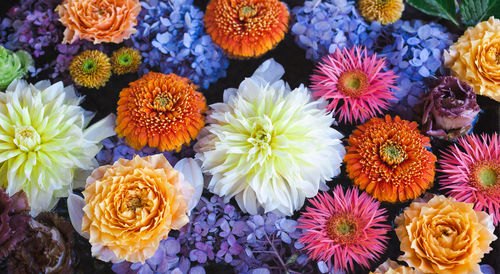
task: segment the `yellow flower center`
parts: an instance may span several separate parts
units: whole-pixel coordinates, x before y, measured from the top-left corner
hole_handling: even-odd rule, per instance
[[[367,85],[368,79],[365,73],[361,71],[356,70],[354,71],[349,71],[344,73],[339,77],[338,84],[338,89],[341,94],[354,98],[355,98],[363,94]]]
[[[168,111],[172,109],[174,103],[172,99],[173,99],[171,94],[166,92],[167,93],[160,93],[155,97],[153,105],[154,109],[158,110],[159,111]]]
[[[394,165],[402,163],[408,157],[403,147],[400,145],[391,141],[387,141],[387,142],[383,144],[380,148],[380,156],[383,161],[390,165]]]
[[[499,177],[495,170],[490,168],[491,169],[485,169],[480,172],[479,175],[480,180],[483,185],[488,187],[496,185],[498,182],[498,177]]]
[[[39,149],[38,145],[40,144],[41,140],[40,136],[35,129],[31,126],[15,126],[15,137],[14,142],[20,150],[25,151],[35,151]]]
[[[333,240],[339,244],[346,244],[351,242],[354,237],[353,237],[357,232],[357,225],[355,221],[350,216],[343,214],[339,214],[337,215],[333,215],[328,218],[325,227],[327,237]]]
[[[250,5],[245,5],[241,7],[238,12],[239,18],[242,21],[247,18],[249,18],[255,16],[257,13],[257,9],[254,7]]]
[[[251,131],[247,140],[252,146],[248,152],[248,156],[256,157],[253,159],[257,163],[262,164],[266,160],[272,156],[272,147],[274,128],[271,121],[268,117],[264,115],[263,117],[259,117],[254,119]]]
[[[486,191],[494,191],[494,189],[500,188],[500,162],[491,160],[487,161],[481,162],[471,167],[471,180],[472,184]]]
[[[127,208],[132,211],[135,211],[137,208],[141,208],[144,204],[142,203],[142,199],[139,197],[135,196],[131,198],[127,201]]]

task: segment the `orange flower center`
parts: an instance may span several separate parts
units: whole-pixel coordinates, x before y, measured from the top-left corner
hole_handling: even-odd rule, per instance
[[[173,99],[171,94],[167,92],[163,93],[161,92],[157,94],[157,95],[154,99],[153,108],[159,111],[164,111],[162,112],[168,111],[172,109],[174,103],[172,99]]]
[[[133,196],[128,200],[126,204],[128,209],[132,211],[134,211],[138,208],[140,208],[144,206],[145,205],[142,201],[141,197],[135,196]]]
[[[366,88],[368,80],[367,76],[364,72],[357,70],[352,71],[348,71],[344,73],[339,77],[338,84],[338,89],[341,94],[351,97],[355,98],[363,94]]]
[[[239,18],[242,22],[243,21],[247,18],[249,18],[255,16],[257,13],[257,9],[254,7],[250,5],[243,5],[238,11]]]
[[[385,142],[381,147],[380,145],[380,155],[382,160],[386,163],[390,165],[396,165],[402,163],[408,156],[403,147],[400,145],[389,140],[389,141]]]
[[[327,220],[326,227],[327,237],[333,240],[339,244],[348,244],[352,242],[356,238],[355,236],[358,230],[358,226],[353,217],[345,214],[338,214],[330,216]]]
[[[470,169],[470,184],[491,196],[500,197],[500,161],[496,160],[485,160],[487,161],[480,162],[474,165]]]

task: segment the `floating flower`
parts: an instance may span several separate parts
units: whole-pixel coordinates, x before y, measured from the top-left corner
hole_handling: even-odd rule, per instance
[[[454,77],[450,76],[437,78],[437,85],[424,94],[421,102],[415,106],[422,112],[421,117],[422,128],[427,135],[447,139],[454,139],[472,130],[473,124],[476,119],[478,114],[481,110],[476,101],[476,96],[472,87],[466,83],[461,81]]]
[[[336,122],[322,107],[320,102],[313,101],[307,89],[302,85],[292,91],[280,78],[284,73],[283,67],[272,59],[263,63],[251,77],[244,80],[237,89],[227,89],[224,93],[224,102],[211,105],[213,110],[206,120],[211,124],[202,130],[195,146],[196,156],[203,162],[202,169],[212,176],[207,189],[220,196],[225,196],[226,202],[234,196],[242,210],[255,215],[261,206],[266,213],[272,211],[284,215],[291,215],[304,204],[305,198],[316,195],[320,187],[325,187],[325,182],[340,173],[340,167],[345,151],[340,140],[343,136],[330,126]]]
[[[497,238],[493,233],[494,229],[491,216],[483,212],[473,210],[474,204],[458,202],[454,199],[440,195],[432,197],[428,202],[414,201],[395,219],[396,233],[401,243],[400,247],[404,254],[398,258],[404,261],[411,267],[425,273],[480,273],[479,263],[482,257],[492,249],[488,246]]]
[[[72,183],[76,183],[75,176],[85,170],[92,170],[97,164],[94,157],[100,149],[98,144],[102,139],[114,135],[113,125],[114,119],[110,116],[87,128],[87,124],[93,116],[79,106],[83,98],[76,95],[72,86],[64,87],[61,82],[51,85],[49,81],[42,81],[33,85],[21,80],[15,80],[7,89],[5,93],[0,93],[0,171],[0,187],[4,187],[9,195],[13,195],[22,189],[26,192],[33,216],[41,211],[48,210],[57,202],[58,197],[67,196]]]
[[[33,66],[33,60],[29,54],[25,51],[21,51],[13,52],[7,49],[0,45],[0,90],[2,91],[6,89],[12,81],[18,78],[21,78],[25,76],[29,68]]]
[[[30,207],[29,207],[26,195],[23,191],[18,192],[10,197],[1,187],[0,189],[0,259],[8,255],[12,251],[16,249],[18,245],[24,238],[28,223],[31,219],[31,216],[29,215]]]
[[[161,151],[180,150],[183,144],[188,144],[197,136],[204,124],[204,118],[203,114],[206,110],[205,98],[188,79],[172,74],[167,75],[160,73],[150,72],[121,91],[117,111],[117,126],[116,131],[119,137],[125,137],[126,142],[137,151],[147,145]]]
[[[97,88],[104,87],[111,76],[111,67],[110,60],[108,56],[102,52],[98,50],[88,50],[81,53],[74,57],[69,68],[70,73],[73,80],[76,84],[89,88]]]
[[[415,199],[432,186],[434,178],[434,165],[437,158],[425,148],[430,147],[429,138],[420,134],[417,123],[401,120],[397,115],[394,119],[388,115],[384,118],[373,118],[353,131],[348,141],[347,153],[344,159],[348,175],[359,188],[364,190],[380,201],[395,202],[404,202],[411,199]]]
[[[135,49],[123,47],[113,53],[111,59],[111,65],[113,72],[118,75],[129,73],[137,72],[141,63],[141,56],[139,51]]]
[[[384,25],[390,24],[394,23],[400,19],[404,10],[404,4],[402,0],[359,0],[358,3],[360,12],[363,17],[370,21],[377,21]]]
[[[376,54],[369,55],[366,48],[354,47],[350,49],[343,48],[343,50],[337,49],[334,54],[324,57],[317,67],[315,73],[311,76],[313,95],[316,98],[331,99],[331,103],[327,106],[328,111],[335,111],[335,115],[340,116],[338,120],[351,123],[365,120],[373,117],[389,107],[389,100],[395,99],[390,88],[397,89],[394,85],[396,77],[392,71],[383,71],[385,64],[385,60],[377,58]]]
[[[417,274],[419,273],[412,268],[401,265],[400,265],[396,262],[389,259],[388,259],[373,272],[370,272],[370,274]]]
[[[139,16],[138,32],[131,37],[134,47],[141,51],[143,58],[143,63],[140,68],[140,73],[144,74],[150,71],[158,71],[166,74],[173,73],[191,80],[206,90],[211,83],[215,82],[220,78],[226,76],[226,72],[229,62],[219,47],[212,42],[210,36],[205,33],[203,19],[204,13],[193,4],[193,0],[169,0],[168,2],[159,0],[141,1],[143,8]]]
[[[306,58],[314,61],[318,61],[328,54],[333,54],[337,48],[350,47],[357,45],[372,48],[381,28],[380,22],[372,22],[368,25],[365,21],[358,13],[353,1],[341,0],[328,0],[316,1],[305,1],[303,6],[298,6],[293,9],[293,13],[295,17],[295,22],[291,28],[291,33],[295,36],[295,40],[298,45],[306,51]]]
[[[95,170],[87,180],[87,184],[83,194],[85,198],[84,216],[82,222],[82,233],[89,233],[89,241],[92,246],[92,254],[102,260],[116,262],[126,260],[132,262],[142,262],[154,255],[161,240],[167,239],[170,229],[179,229],[188,222],[187,207],[193,193],[193,189],[189,183],[185,181],[178,171],[174,170],[163,155],[159,154],[142,158],[137,156],[130,160],[120,159],[111,166],[102,166]]]
[[[120,43],[127,39],[138,30],[133,28],[137,23],[136,18],[140,12],[141,8],[139,0],[117,0],[113,1],[103,0],[64,0],[56,9],[59,15],[60,21],[65,27],[63,43],[72,43],[79,39],[85,39],[93,42],[96,44],[104,42]]]
[[[73,267],[74,259],[72,254],[74,245],[73,240],[73,229],[70,223],[65,220],[54,213],[47,212],[43,212],[34,219],[30,220],[28,227],[22,241],[17,249],[9,255],[7,262],[8,273],[74,273]]]
[[[400,20],[395,23],[384,27],[380,33],[373,47],[375,51],[379,52],[381,57],[385,57],[388,63],[388,69],[392,70],[399,76],[395,85],[400,89],[394,91],[398,101],[390,108],[404,119],[415,120],[414,114],[415,104],[419,101],[421,97],[428,89],[423,80],[433,75],[447,75],[442,64],[443,51],[451,45],[455,39],[455,35],[451,33],[442,25],[432,22],[425,22],[418,20],[406,21]]]
[[[357,188],[351,188],[344,192],[341,186],[337,185],[333,191],[333,196],[325,192],[319,194],[310,200],[312,206],[307,206],[299,221],[299,228],[305,229],[299,241],[304,245],[310,257],[316,260],[326,261],[330,267],[333,260],[334,270],[347,271],[354,271],[354,262],[366,268],[370,266],[370,261],[378,259],[384,251],[388,240],[387,234],[390,230],[390,226],[383,223],[387,220],[386,210],[380,207],[380,202],[376,201],[365,193],[359,193]]]
[[[456,43],[452,45],[444,55],[445,65],[451,69],[453,75],[473,86],[476,92],[481,95],[487,96],[495,100],[500,102],[500,20],[491,16],[488,21],[480,22],[474,27],[469,27]]]
[[[284,37],[288,29],[289,15],[288,9],[285,3],[277,0],[245,0],[241,1],[225,0],[211,0],[206,8],[205,21],[207,32],[211,37],[213,41],[217,44],[231,56],[237,58],[244,58],[259,57],[276,46]]]
[[[473,203],[475,210],[486,211],[493,216],[494,224],[497,225],[500,221],[500,136],[496,133],[492,135],[483,135],[480,137],[476,135],[468,135],[458,139],[458,147],[456,144],[444,152],[442,158],[438,160],[440,165],[439,169],[443,174],[440,178],[440,184],[442,189],[447,190],[450,196],[462,202]]]

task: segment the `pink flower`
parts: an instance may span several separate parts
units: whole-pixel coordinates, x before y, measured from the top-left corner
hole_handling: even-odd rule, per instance
[[[357,188],[349,188],[345,194],[341,186],[337,185],[333,192],[333,196],[325,192],[319,194],[310,200],[312,207],[308,207],[299,220],[299,228],[305,229],[298,241],[304,245],[309,255],[313,259],[326,261],[331,268],[333,258],[334,269],[346,271],[349,267],[353,271],[355,262],[363,267],[369,267],[369,261],[378,259],[384,250],[388,239],[386,234],[392,228],[383,222],[387,221],[386,210],[380,207],[380,202],[376,201],[365,193],[359,193]]]
[[[484,211],[493,216],[495,226],[500,222],[500,136],[496,133],[492,135],[468,135],[458,139],[458,147],[456,144],[443,153],[443,157],[438,160],[439,166],[438,170],[444,174],[439,177],[441,188],[449,191],[448,195],[461,202],[474,203],[475,205],[474,209]]]
[[[341,122],[362,122],[379,114],[390,106],[389,100],[396,99],[391,89],[398,89],[393,85],[397,77],[392,70],[383,71],[386,63],[384,58],[380,59],[375,54],[369,55],[366,48],[358,47],[354,47],[350,49],[338,49],[332,54],[325,56],[316,68],[315,73],[311,76],[313,95],[317,99],[321,98],[331,101],[327,107],[328,111],[335,111],[335,115],[338,115]]]

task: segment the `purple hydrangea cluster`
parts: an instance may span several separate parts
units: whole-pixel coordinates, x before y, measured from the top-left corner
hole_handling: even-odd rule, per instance
[[[116,161],[121,158],[126,159],[132,159],[136,155],[143,157],[160,153],[157,149],[148,147],[146,147],[139,151],[137,151],[129,146],[124,142],[123,138],[119,138],[115,136],[112,136],[102,141],[103,148],[100,151],[96,156],[99,165],[105,165],[112,164]],[[176,165],[178,158],[173,155],[173,152],[164,152],[163,154],[167,159],[172,166]]]
[[[310,1],[305,1],[304,6],[300,6],[293,9],[293,13],[297,22],[292,26],[291,31],[295,38],[297,44],[302,48],[306,50],[306,58],[317,62],[321,57],[334,52],[337,48],[350,47],[354,45],[359,45],[371,48],[374,44],[375,40],[378,36],[378,32],[383,27],[377,22],[373,22],[368,25],[359,14],[355,6],[353,1],[343,0],[329,0],[323,1],[314,0]]]
[[[163,73],[175,73],[181,76],[186,77],[204,88],[208,88],[209,84],[225,76],[229,61],[223,54],[222,50],[212,43],[210,37],[204,31],[203,12],[196,7],[192,5],[192,0],[176,0],[166,1],[153,0],[149,1],[141,1],[142,9],[138,19],[137,33],[132,36],[132,40],[135,47],[142,52],[143,62],[140,70],[143,74],[154,69],[158,69]]]
[[[414,113],[413,109],[415,104],[419,101],[420,96],[426,91],[426,85],[423,80],[428,77],[437,74],[443,75],[444,71],[442,64],[442,60],[443,50],[448,48],[454,42],[455,35],[448,32],[444,26],[433,22],[425,23],[419,20],[405,21],[401,20],[382,29],[375,45],[375,49],[379,52],[381,57],[386,57],[389,66],[399,77],[396,84],[400,90],[395,90],[395,95],[400,101],[392,108],[405,119],[413,119]]]
[[[282,272],[296,273],[295,271],[311,270],[316,266],[308,261],[307,256],[300,250],[303,246],[296,241],[299,236],[300,232],[296,227],[296,221],[270,213],[263,215],[248,216],[242,213],[234,206],[225,202],[221,197],[214,195],[208,198],[202,196],[198,205],[191,213],[190,222],[179,231],[177,236],[172,231],[170,237],[160,243],[160,247],[153,257],[147,260],[144,264],[124,262],[118,264],[114,264],[112,269],[117,273],[205,273],[205,267],[214,263],[222,263],[233,267],[236,273],[246,273],[259,274]]]

